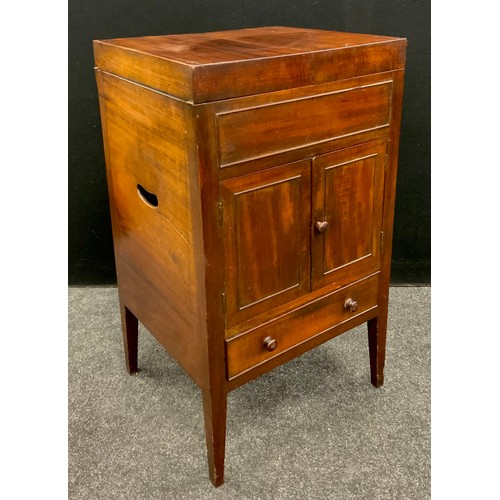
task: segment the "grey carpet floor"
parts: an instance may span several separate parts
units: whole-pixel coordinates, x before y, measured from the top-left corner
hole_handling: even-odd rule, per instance
[[[392,287],[390,293],[390,316],[384,388],[376,389],[370,385],[366,329],[361,327],[338,337],[229,394],[225,484],[216,490],[208,480],[201,397],[198,389],[146,330],[141,327],[139,341],[139,374],[130,376],[125,372],[116,288],[69,288],[69,499],[318,499],[421,500],[430,498],[430,287]]]

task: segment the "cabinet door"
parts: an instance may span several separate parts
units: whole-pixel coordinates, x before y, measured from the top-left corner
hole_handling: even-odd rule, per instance
[[[226,327],[235,325],[267,310],[287,302],[310,291],[310,242],[311,160],[305,160],[222,181],[220,185],[221,194],[225,265]]]
[[[384,175],[386,159],[386,140],[367,143],[319,156],[313,158],[313,222],[312,251],[312,288],[316,289],[336,283],[343,284],[366,275],[379,269],[384,187]],[[317,223],[324,223],[318,229]]]

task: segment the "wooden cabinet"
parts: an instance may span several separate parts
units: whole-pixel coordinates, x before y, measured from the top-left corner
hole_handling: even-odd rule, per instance
[[[393,217],[406,40],[398,38],[279,27],[199,34],[175,35],[94,41],[94,47],[104,141],[119,295],[127,369],[137,371],[138,321],[142,322],[202,390],[210,476],[215,486],[223,483],[227,393],[239,386],[318,345],[367,321],[371,381],[377,387],[383,384]]]

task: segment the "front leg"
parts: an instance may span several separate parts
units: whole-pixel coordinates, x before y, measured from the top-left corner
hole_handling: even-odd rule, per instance
[[[224,469],[225,447],[226,425],[227,394],[224,387],[219,387],[212,391],[206,389],[202,389],[204,411],[205,427],[209,473],[211,481],[216,487],[222,485],[224,481]]]

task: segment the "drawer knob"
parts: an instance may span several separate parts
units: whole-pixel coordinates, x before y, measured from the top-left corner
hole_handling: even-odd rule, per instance
[[[269,336],[264,339],[263,344],[264,348],[268,351],[272,352],[273,351],[277,348],[278,344],[277,340]]]
[[[345,301],[344,306],[344,308],[350,310],[350,312],[355,312],[358,306],[358,302],[352,299],[353,298],[349,298]]]
[[[328,229],[329,225],[327,221],[323,221],[321,222],[317,222],[315,226],[318,232],[321,233],[325,233]]]

